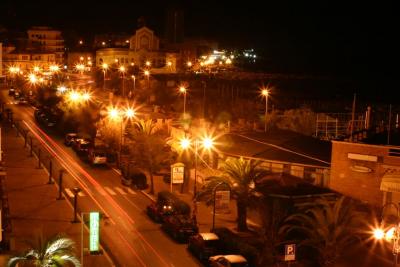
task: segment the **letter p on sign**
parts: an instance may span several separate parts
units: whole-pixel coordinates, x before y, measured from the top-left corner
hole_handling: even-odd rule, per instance
[[[296,246],[295,244],[289,244],[285,245],[285,261],[293,261],[295,260],[295,256]]]

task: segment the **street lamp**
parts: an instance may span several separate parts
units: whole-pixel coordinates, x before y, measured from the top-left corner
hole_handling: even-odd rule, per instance
[[[103,63],[102,65],[103,73],[103,90],[105,90],[105,86],[106,72],[108,68],[108,64],[107,63]]]
[[[211,137],[207,136],[206,136],[199,139],[197,138],[193,140],[194,145],[195,165],[195,170],[194,177],[195,175],[193,191],[194,196],[193,197],[194,205],[193,214],[194,218],[196,218],[197,212],[197,204],[196,200],[197,192],[197,170],[198,154],[199,144],[203,149],[204,150],[211,150],[214,146],[214,141]],[[180,145],[183,150],[190,149],[192,145],[192,141],[186,137],[180,140]]]
[[[150,89],[150,83],[149,79],[150,75],[150,71],[149,70],[145,70],[144,73],[144,74],[147,78],[148,89]]]
[[[400,237],[400,224],[399,226],[400,221],[399,210],[399,206],[394,203],[390,202],[385,204],[382,208],[381,222],[381,226],[373,231],[373,235],[376,240],[380,240],[384,239],[388,241],[393,241],[393,245],[392,250],[394,256],[393,261],[393,266],[397,266],[398,259],[398,255],[400,251],[399,241]],[[384,217],[384,211],[386,207],[390,206],[391,204],[396,210],[396,218],[395,225],[393,226],[387,230],[383,229]]]
[[[121,66],[120,65],[119,70],[122,74],[122,95],[124,98],[125,94],[125,84],[124,82],[125,78],[125,74],[126,68],[123,66]]]
[[[184,99],[183,112],[183,117],[185,120],[186,116],[186,98],[187,90],[184,86],[180,86],[179,91],[180,93],[184,95]]]
[[[264,130],[266,133],[267,129],[267,121],[268,105],[268,100],[269,90],[265,88],[261,90],[261,95],[265,97],[265,115]]]
[[[120,156],[121,158],[121,154],[123,142],[123,124],[124,118],[128,119],[129,120],[133,119],[136,115],[136,111],[132,108],[128,107],[122,110],[114,107],[112,107],[108,109],[108,117],[112,120],[117,122],[118,120],[120,123],[120,132],[121,132],[120,137],[120,141],[119,150]]]
[[[133,90],[135,93],[136,89],[136,79],[135,75],[131,75],[131,77],[133,80]]]

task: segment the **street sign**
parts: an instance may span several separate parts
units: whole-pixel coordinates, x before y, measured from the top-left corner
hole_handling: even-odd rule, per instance
[[[287,261],[293,261],[295,260],[296,246],[295,244],[288,244],[286,245],[285,246],[285,256],[284,260]]]
[[[89,244],[89,248],[90,252],[95,252],[99,251],[99,226],[100,228],[99,219],[100,219],[99,212],[90,212],[90,227]]]
[[[182,163],[176,163],[172,165],[171,166],[171,180],[172,184],[182,184],[184,181],[184,164]]]
[[[230,195],[230,191],[228,190],[217,190],[215,193],[215,210],[220,213],[229,212]]]

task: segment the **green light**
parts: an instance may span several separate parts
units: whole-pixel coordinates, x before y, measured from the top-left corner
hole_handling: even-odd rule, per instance
[[[95,251],[99,251],[99,212],[91,212],[90,215],[90,232],[89,247],[91,252]]]

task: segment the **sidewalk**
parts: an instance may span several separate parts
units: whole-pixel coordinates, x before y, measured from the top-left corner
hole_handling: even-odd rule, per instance
[[[211,206],[207,207],[205,203],[201,202],[197,202],[197,214],[196,218],[198,223],[199,228],[199,232],[208,232],[212,229],[213,211],[213,207]],[[230,204],[229,213],[224,214],[220,214],[216,213],[215,218],[215,227],[226,227],[232,230],[236,231],[237,226],[236,221],[237,215],[236,206],[236,202],[231,199]],[[194,175],[192,175],[187,188],[189,189],[188,192],[181,193],[181,185],[173,185],[172,190],[177,196],[186,202],[191,205],[191,210],[193,213],[194,202],[193,201]],[[157,193],[164,190],[170,191],[170,184],[163,181],[163,176],[154,175],[154,195],[148,194],[148,189],[142,191],[146,196],[155,201],[157,197]],[[197,191],[201,189],[202,184],[198,180]]]
[[[56,186],[47,184],[48,180],[48,175],[43,168],[38,168],[36,157],[29,157],[29,150],[24,148],[24,142],[22,138],[16,136],[16,130],[5,123],[2,123],[2,148],[4,152],[4,168],[6,173],[5,184],[5,191],[8,198],[11,222],[11,232],[3,232],[10,241],[10,255],[20,255],[33,246],[37,247],[37,241],[41,235],[46,240],[58,234],[63,234],[75,241],[76,245],[76,256],[80,259],[81,251],[81,223],[71,223],[73,216],[73,210],[72,206],[66,199],[62,200],[56,200],[58,193]],[[85,266],[113,266],[109,261],[105,254],[101,255],[84,255],[84,262]],[[88,238],[88,234],[86,231],[83,237]]]

